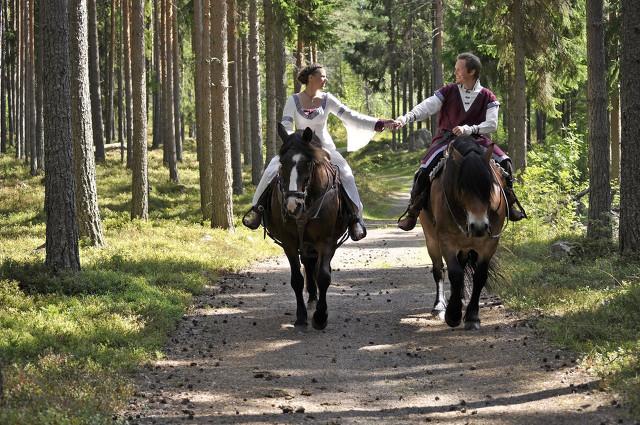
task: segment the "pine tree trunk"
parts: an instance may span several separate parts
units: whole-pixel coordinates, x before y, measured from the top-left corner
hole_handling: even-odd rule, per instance
[[[621,139],[620,219],[619,234],[620,251],[624,254],[636,254],[640,252],[640,195],[640,145],[637,138],[640,133],[640,99],[638,95],[640,91],[640,75],[638,71],[640,64],[640,11],[635,0],[621,0],[622,27],[621,42],[620,81],[622,122]]]
[[[227,3],[223,1],[211,3],[211,33],[213,37],[211,56],[220,59],[211,62],[212,91],[211,102],[211,113],[214,125],[212,127],[213,150],[212,171],[212,215],[211,224],[212,228],[233,229],[232,173],[231,164],[231,147],[230,142],[228,79]]]
[[[24,72],[24,41],[23,10],[22,2],[18,1],[16,4],[16,10],[17,32],[16,36],[18,41],[17,52],[18,56],[17,65],[17,73],[16,80],[17,92],[16,98],[17,102],[16,109],[17,135],[17,144],[16,157],[19,159],[24,159],[25,157],[24,119],[24,107],[25,103],[24,92],[25,85]]]
[[[147,121],[145,55],[144,24],[144,8],[145,0],[132,0],[131,15],[131,28],[130,41],[132,62],[131,63],[132,101],[133,116],[132,159],[131,163],[132,175],[132,204],[131,217],[148,220],[148,193],[149,189],[147,171]]]
[[[612,91],[611,100],[611,110],[610,115],[611,133],[610,137],[611,143],[611,179],[619,181],[620,177],[620,140],[621,126],[620,119],[621,121],[620,108],[620,92],[618,84],[616,83]]]
[[[242,21],[240,8],[241,2],[237,2],[236,5],[236,64],[237,100],[237,119],[239,134],[239,144],[241,164],[240,163],[241,170],[243,165],[246,165],[246,155],[244,150],[245,130],[243,104],[244,82],[244,75],[245,71],[243,67],[243,61],[242,38],[240,31]],[[234,186],[235,184],[235,176],[234,178]]]
[[[114,92],[113,88],[114,84],[114,67],[115,45],[116,20],[115,17],[115,4],[116,0],[111,0],[110,9],[110,27],[109,34],[110,38],[109,47],[109,52],[107,68],[107,83],[106,116],[106,120],[105,133],[106,143],[111,143],[114,138],[112,133],[114,118]]]
[[[229,92],[229,111],[230,133],[231,154],[233,193],[237,195],[243,193],[242,171],[241,144],[239,122],[239,116],[238,97],[239,99],[238,85],[239,77],[237,71],[238,58],[237,53],[236,10],[236,0],[227,0],[227,22],[228,64]]]
[[[127,168],[131,168],[132,154],[133,122],[132,92],[131,81],[131,55],[130,40],[131,28],[130,5],[132,0],[122,0],[123,20],[122,18],[123,32],[123,39],[122,43],[124,52],[123,56],[124,66],[125,109],[126,139],[126,164]]]
[[[513,17],[514,78],[513,79],[513,96],[510,100],[510,111],[513,128],[513,151],[511,151],[514,170],[524,171],[527,164],[526,157],[527,153],[526,144],[526,127],[527,123],[526,108],[526,85],[525,62],[524,18],[524,6],[520,0],[514,0],[512,9]]]
[[[30,7],[26,13],[27,19],[27,31],[28,35],[27,50],[27,95],[27,107],[28,113],[27,117],[29,144],[31,148],[30,167],[31,165],[31,175],[36,176],[39,168],[37,160],[38,159],[37,150],[38,141],[36,135],[36,102],[35,69],[35,26],[34,21],[35,15],[34,11],[35,7],[35,0],[29,0],[25,3]]]
[[[590,186],[587,237],[595,239],[610,238],[612,230],[609,217],[611,206],[609,133],[607,90],[607,70],[605,57],[604,34],[603,0],[587,0],[587,56],[589,127],[589,178]]]
[[[200,120],[197,124],[199,145],[201,155],[199,164],[200,170],[200,181],[202,212],[204,220],[210,220],[212,212],[211,200],[212,194],[212,156],[211,121],[210,111],[211,105],[211,79],[210,68],[208,59],[211,53],[211,19],[210,0],[201,0],[202,9],[201,13],[202,17],[202,26],[200,46],[201,50],[201,55],[198,61],[201,67],[201,73],[199,87],[201,92],[202,108],[202,113]]]
[[[540,110],[536,110],[536,138],[538,144],[544,144],[546,140],[546,114]]]
[[[163,8],[164,13],[163,18],[164,33],[163,54],[165,59],[164,82],[164,87],[163,91],[164,99],[164,129],[166,136],[165,142],[167,146],[167,155],[169,171],[169,180],[175,183],[179,183],[179,179],[177,167],[177,161],[174,118],[173,91],[173,66],[172,43],[173,37],[172,24],[173,10],[171,6],[172,0],[163,0],[164,3]]]
[[[432,85],[433,91],[437,90],[444,85],[442,57],[443,47],[443,39],[442,34],[444,29],[443,24],[443,0],[433,0],[432,4],[433,12],[433,27],[432,50]],[[432,133],[435,135],[437,131],[437,113],[431,117],[431,125]]]
[[[249,0],[249,64],[248,62],[250,94],[249,94],[251,114],[252,158],[252,182],[255,186],[259,183],[263,169],[263,147],[261,129],[262,129],[261,114],[261,97],[260,84],[259,61],[260,56],[259,51],[259,34],[258,9],[257,0]]]
[[[71,98],[71,112],[74,174],[76,184],[75,203],[80,236],[88,238],[92,246],[102,246],[104,241],[97,197],[95,165],[93,150],[93,138],[90,91],[89,87],[88,52],[88,25],[87,6],[85,0],[70,0],[69,4],[70,12],[70,32]]]
[[[274,21],[274,16],[271,0],[263,0],[264,20],[264,35],[265,39],[264,43],[265,47],[265,83],[266,126],[266,138],[265,136],[266,148],[265,167],[276,154],[276,140],[277,136],[276,111],[277,113],[275,79],[274,58],[275,54],[273,33]]]
[[[154,30],[153,39],[154,70],[153,79],[153,134],[152,149],[156,149],[162,145],[162,140],[161,131],[162,127],[161,110],[162,110],[161,103],[161,82],[160,78],[161,74],[160,41],[160,32],[161,34],[160,21],[159,6],[158,2],[153,2],[153,26]]]
[[[285,27],[284,18],[284,12],[278,3],[274,1],[273,6],[274,25],[272,29],[273,43],[273,50],[274,76],[276,99],[276,120],[279,120],[282,116],[287,97],[287,93],[286,44],[286,40],[284,31]],[[276,138],[276,144],[278,147],[278,138]]]
[[[177,20],[177,7],[176,3],[172,1],[173,6],[172,21],[172,34],[173,32],[172,44],[173,82],[173,100],[175,144],[176,146],[176,157],[177,161],[182,161],[182,140],[181,119],[180,96],[180,41]]]
[[[5,4],[7,2],[0,2],[0,112],[0,153],[5,154],[7,149],[6,142],[7,133],[6,112],[5,114],[6,108],[6,62],[5,57],[6,53],[4,32]]]
[[[242,100],[243,131],[243,150],[244,166],[251,166],[252,162],[252,126],[250,100],[249,58],[248,37],[246,33],[241,39],[242,51],[242,55],[241,59],[243,72],[240,75],[243,81],[242,86],[243,90],[241,98]],[[243,13],[244,17],[247,17],[246,13]],[[246,12],[246,7],[244,11]]]
[[[45,50],[43,65],[47,71],[43,77],[44,99],[45,160],[47,166],[45,173],[46,250],[46,266],[55,272],[67,270],[76,271],[80,270],[78,235],[75,206],[75,185],[73,171],[71,129],[70,80],[69,51],[69,33],[67,0],[50,0],[46,2],[46,19],[43,23]]]
[[[38,29],[38,35],[35,40],[36,44],[35,70],[36,84],[36,146],[37,164],[38,172],[44,173],[44,139],[43,116],[43,74],[44,70],[42,64],[43,63],[44,49],[42,23],[47,19],[43,12],[46,9],[39,4]]]
[[[302,70],[305,65],[304,54],[304,43],[302,33],[305,30],[298,25],[297,33],[298,33],[297,37],[296,56],[296,66],[294,72],[293,78],[294,82],[294,92],[296,93],[300,92],[301,88],[301,84],[297,79],[297,74]]]
[[[208,218],[205,212],[207,209],[207,200],[205,196],[208,187],[205,183],[206,174],[203,159],[203,142],[204,138],[203,129],[203,122],[207,109],[204,104],[205,97],[203,92],[203,88],[206,84],[204,72],[206,71],[208,76],[208,70],[205,66],[202,47],[203,35],[203,0],[194,0],[194,22],[192,28],[192,46],[194,51],[195,61],[195,73],[194,77],[195,97],[196,140],[197,156],[199,167],[199,175],[200,193],[201,209],[204,219]]]
[[[102,105],[101,86],[100,67],[98,37],[96,0],[88,0],[89,28],[89,66],[90,80],[93,135],[95,150],[95,155],[96,161],[100,162],[105,161]]]
[[[126,138],[125,133],[125,125],[124,123],[125,117],[123,93],[124,89],[124,77],[123,73],[124,57],[123,41],[124,37],[124,25],[120,25],[118,45],[118,85],[117,89],[118,121],[118,142],[120,146],[120,162],[125,164],[125,148],[126,150],[125,141]],[[120,12],[121,23],[123,19],[122,8],[120,4],[118,4]]]

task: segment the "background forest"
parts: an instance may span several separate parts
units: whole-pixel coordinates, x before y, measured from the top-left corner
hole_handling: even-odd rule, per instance
[[[456,54],[471,50],[483,60],[481,82],[501,100],[500,128],[494,138],[513,157],[521,200],[531,219],[508,227],[501,254],[502,278],[491,287],[513,308],[537,317],[536,324],[557,344],[578,352],[584,365],[604,377],[603,385],[621,392],[636,418],[640,411],[640,259],[640,148],[639,9],[633,0],[475,0],[154,0],[1,0],[0,5],[0,383],[0,423],[109,423],[133,390],[126,373],[155,356],[194,295],[222,273],[241,269],[254,260],[278,253],[273,245],[241,227],[240,221],[263,169],[281,146],[275,132],[286,97],[301,89],[295,78],[298,69],[314,61],[326,65],[330,91],[355,110],[385,119],[400,116],[452,79]],[[391,219],[385,200],[391,191],[408,190],[412,174],[435,128],[436,118],[384,133],[361,151],[347,156],[362,192],[367,220]],[[347,144],[341,121],[332,116],[329,128],[339,147]],[[552,256],[549,248],[560,240],[565,255]]]

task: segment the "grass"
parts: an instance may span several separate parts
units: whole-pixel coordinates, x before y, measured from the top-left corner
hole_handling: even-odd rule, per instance
[[[151,185],[149,222],[129,220],[130,175],[119,162],[119,154],[112,153],[105,164],[98,165],[97,174],[99,201],[107,245],[99,250],[81,243],[81,273],[51,276],[43,266],[45,233],[42,176],[32,177],[25,166],[6,156],[0,157],[0,324],[0,365],[4,380],[4,395],[0,405],[0,424],[114,424],[112,414],[124,406],[133,389],[127,373],[146,361],[159,357],[167,337],[190,303],[192,297],[214,282],[219,274],[240,269],[256,259],[279,253],[279,247],[262,239],[262,234],[243,229],[236,214],[236,232],[213,229],[201,223],[197,164],[193,154],[194,145],[187,142],[184,161],[179,165],[181,185],[168,182],[168,170],[161,165],[161,151],[150,151],[149,177]],[[248,207],[250,193],[233,198],[237,215]]]

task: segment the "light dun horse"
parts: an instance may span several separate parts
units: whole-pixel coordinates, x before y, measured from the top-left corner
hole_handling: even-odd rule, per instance
[[[491,259],[496,251],[503,226],[508,211],[503,189],[504,181],[499,166],[492,160],[493,144],[485,151],[470,137],[463,136],[454,140],[449,146],[444,167],[439,175],[432,181],[429,205],[419,214],[429,254],[433,263],[433,275],[437,288],[437,296],[432,313],[441,317],[443,312],[446,323],[453,328],[461,324],[464,289],[465,268],[473,278],[473,290],[464,316],[465,330],[480,329],[479,306],[480,294],[486,283]],[[447,304],[444,297],[443,257],[446,262],[451,286],[451,294]]]

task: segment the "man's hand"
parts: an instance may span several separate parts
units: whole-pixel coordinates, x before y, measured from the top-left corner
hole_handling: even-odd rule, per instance
[[[456,136],[459,136],[464,134],[464,130],[461,126],[457,126],[453,128],[452,131]]]

